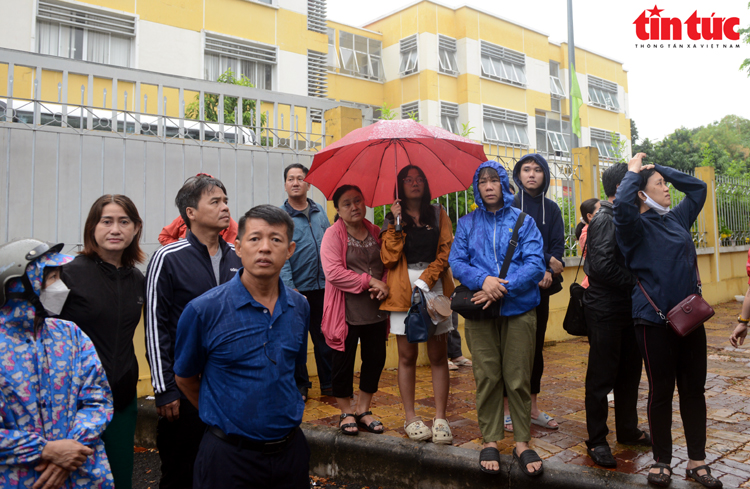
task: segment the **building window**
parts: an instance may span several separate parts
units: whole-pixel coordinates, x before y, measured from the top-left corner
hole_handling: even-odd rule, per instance
[[[615,111],[619,111],[619,105],[617,99],[618,90],[616,84],[590,75],[588,77],[588,85],[589,103],[594,106],[603,108]]]
[[[39,53],[87,61],[127,67],[132,67],[132,42],[135,37],[135,18],[78,6],[78,5],[54,3],[46,0],[39,0],[37,14],[37,36]]]
[[[560,114],[553,114],[537,113],[535,118],[536,128],[536,143],[538,152],[548,154],[554,154],[560,156],[569,152],[570,144],[570,121],[560,118]]]
[[[528,146],[528,137],[527,133],[528,119],[527,114],[489,106],[483,106],[483,134],[486,142],[495,143],[500,143],[523,146]]]
[[[308,60],[308,96],[324,98],[327,96],[327,81],[326,58],[326,54],[324,53],[311,50],[307,50]]]
[[[381,41],[376,40],[342,31],[339,32],[340,72],[346,74],[362,78],[373,80],[382,80],[382,68],[381,53],[382,45]]]
[[[419,122],[419,101],[415,101],[401,106],[401,119],[413,119]]]
[[[328,42],[327,63],[327,67],[329,71],[336,71],[339,67],[338,58],[336,54],[335,39],[335,29],[331,28],[327,28]]]
[[[441,124],[444,129],[456,134],[458,134],[458,104],[444,102],[440,102]]]
[[[277,47],[265,45],[242,40],[225,38],[206,32],[205,51],[205,79],[215,81],[230,68],[237,78],[244,76],[248,78],[255,88],[272,90],[273,84],[273,68],[277,63]]]
[[[619,134],[595,128],[590,128],[591,140],[591,144],[597,147],[601,159],[616,159],[616,154],[612,142],[613,133],[618,140],[620,139]]]
[[[326,4],[326,0],[307,0],[307,26],[308,30],[325,34],[327,29],[326,22],[327,11]]]
[[[455,39],[441,35],[438,36],[439,53],[439,72],[454,75],[458,74],[457,60],[457,42]]]
[[[403,76],[417,72],[419,70],[418,63],[418,47],[417,36],[416,34],[400,40],[400,59],[401,57],[399,73]]]
[[[549,65],[550,71],[550,86],[551,96],[563,99],[566,95],[561,81],[559,75],[559,63],[550,61]]]
[[[525,54],[489,43],[485,41],[481,41],[481,63],[482,75],[494,79],[525,87],[527,82],[525,71]]]

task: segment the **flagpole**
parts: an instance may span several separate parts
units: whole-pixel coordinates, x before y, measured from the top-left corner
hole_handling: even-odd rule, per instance
[[[573,24],[572,4],[572,0],[567,0],[567,11],[568,33],[568,48],[569,64],[568,68],[569,80],[569,111],[571,119],[570,130],[572,145],[571,149],[579,147],[578,137],[573,132],[573,99],[571,94],[573,85],[571,65],[575,69],[575,50]]]

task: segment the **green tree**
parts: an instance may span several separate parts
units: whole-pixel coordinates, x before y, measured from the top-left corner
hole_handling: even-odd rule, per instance
[[[380,116],[379,120],[394,120],[397,115],[396,111],[390,108],[385,101],[380,108]]]
[[[256,116],[255,112],[256,100],[243,99],[242,108],[242,122],[236,122],[238,99],[234,97],[224,97],[224,122],[230,124],[240,124],[246,126],[255,127],[256,123]],[[204,95],[204,120],[211,122],[218,122],[219,95],[206,93]],[[255,87],[244,74],[238,79],[230,68],[216,80],[220,83],[226,83],[249,87]],[[200,99],[198,94],[194,99],[186,108],[186,117],[192,119],[198,120],[200,116]],[[261,127],[265,127],[266,123],[266,119],[265,114],[261,114]]]
[[[630,120],[631,136],[631,146],[633,147],[637,144],[639,137],[638,131],[634,120],[632,119]]]

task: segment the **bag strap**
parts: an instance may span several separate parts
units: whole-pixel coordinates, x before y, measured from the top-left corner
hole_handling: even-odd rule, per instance
[[[576,274],[574,279],[574,283],[578,282],[577,281],[577,277],[581,267],[588,244],[589,240],[587,239],[581,254],[581,259],[579,260],[579,264],[577,268]]]
[[[513,255],[518,245],[518,238],[520,229],[527,215],[525,212],[521,212],[518,217],[514,227],[512,236],[509,242],[505,257],[498,277],[504,279],[509,269]]]
[[[660,318],[665,321],[667,320],[665,316],[662,312],[655,304],[650,297],[640,282],[640,280],[637,280],[637,283],[642,292],[655,311],[656,311]]]

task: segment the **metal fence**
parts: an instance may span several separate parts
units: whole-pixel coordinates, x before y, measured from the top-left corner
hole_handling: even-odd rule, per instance
[[[295,162],[310,166],[315,151],[331,141],[325,130],[324,111],[343,104],[324,99],[277,93],[239,86],[160,74],[4,49],[0,49],[0,81],[5,74],[7,83],[0,83],[0,234],[2,240],[25,236],[66,243],[66,250],[81,245],[83,223],[93,200],[106,193],[124,193],[134,200],[144,220],[142,246],[149,255],[158,248],[157,235],[178,213],[172,199],[186,178],[202,171],[220,178],[227,187],[232,215],[236,218],[252,206],[264,203],[280,205],[286,197],[283,185],[283,167]],[[200,110],[196,121],[187,117],[186,106],[197,99]],[[208,120],[206,99],[215,99],[216,121]],[[315,189],[310,198],[325,206],[325,197]],[[232,115],[223,109],[236,103],[237,111]]]
[[[715,179],[715,192],[717,201],[718,231],[722,246],[734,246],[750,244],[750,181],[742,179],[717,175]]]

